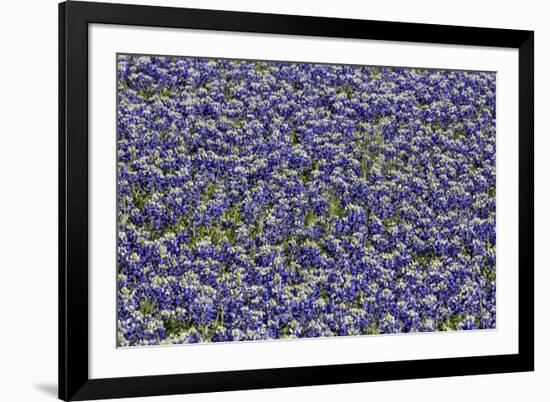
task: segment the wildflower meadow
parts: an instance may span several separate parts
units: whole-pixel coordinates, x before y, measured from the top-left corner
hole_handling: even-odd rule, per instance
[[[486,72],[180,57],[117,55],[117,346],[129,346],[387,334],[456,330],[492,329],[496,327],[496,73]]]

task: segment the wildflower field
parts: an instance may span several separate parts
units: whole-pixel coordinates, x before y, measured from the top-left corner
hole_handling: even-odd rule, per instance
[[[495,328],[496,324],[496,125],[496,73],[281,62],[117,55],[117,346],[128,346],[359,335]]]

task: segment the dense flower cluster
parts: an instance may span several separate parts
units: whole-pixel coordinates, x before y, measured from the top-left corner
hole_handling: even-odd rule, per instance
[[[397,333],[496,327],[495,279],[496,211],[495,126],[496,78],[494,73],[207,59],[183,57],[147,57],[119,55],[118,60],[117,220],[118,228],[118,346],[122,346]]]

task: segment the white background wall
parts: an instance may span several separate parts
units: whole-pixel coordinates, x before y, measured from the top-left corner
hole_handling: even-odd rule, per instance
[[[42,401],[55,399],[57,376],[57,0],[27,0],[1,3],[0,44],[0,366],[0,401]],[[550,239],[546,227],[548,219],[546,178],[550,159],[546,154],[550,141],[545,120],[550,110],[550,100],[545,90],[549,90],[550,58],[550,27],[544,1],[492,1],[470,0],[451,1],[405,0],[364,1],[352,0],[280,0],[272,1],[218,0],[168,1],[140,1],[149,4],[369,19],[526,29],[535,29],[536,87],[536,207],[536,373],[497,375],[266,390],[137,399],[133,401],[248,401],[313,400],[317,401],[364,400],[455,401],[548,400],[550,392],[547,385],[550,374],[550,351],[547,340],[550,326],[547,310],[550,306],[547,287],[550,280],[546,252]]]

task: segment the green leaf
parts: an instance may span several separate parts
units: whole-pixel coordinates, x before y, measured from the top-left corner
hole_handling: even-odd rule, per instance
[[[341,201],[337,196],[332,193],[330,194],[329,195],[329,214],[331,218],[337,217],[339,218],[343,218],[344,216],[344,209],[341,203]]]
[[[295,128],[291,133],[290,137],[292,145],[298,145],[300,143],[299,138],[297,135]]]
[[[316,217],[314,211],[309,210],[309,211],[306,212],[305,220],[305,224],[304,224],[306,228],[312,227],[314,225]]]
[[[140,301],[140,311],[145,315],[150,315],[153,311],[156,306],[155,303],[151,302],[147,300],[144,300]]]

